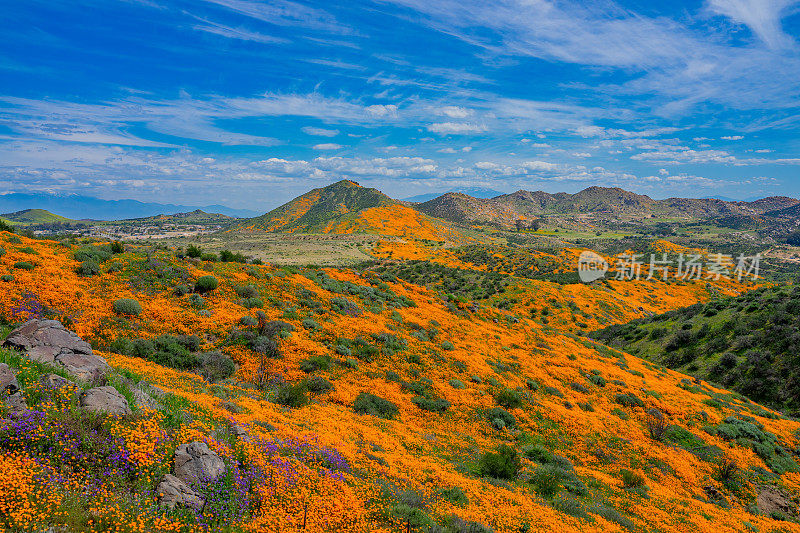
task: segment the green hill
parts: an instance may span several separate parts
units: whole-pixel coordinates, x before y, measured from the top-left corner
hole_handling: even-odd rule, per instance
[[[630,353],[712,382],[718,383],[743,394],[755,401],[796,414],[800,414],[800,287],[779,286],[758,289],[736,297],[721,299],[610,327],[592,333],[592,337],[611,346],[620,348]]]
[[[242,221],[236,227],[242,229],[256,229],[279,232],[327,233],[332,224],[352,219],[366,209],[377,207],[399,205],[397,202],[375,189],[362,187],[356,183],[348,180],[343,180],[326,187],[315,189],[261,216]]]
[[[42,209],[27,209],[25,210],[0,215],[0,219],[4,220],[14,225],[24,225],[47,224],[73,222],[73,220],[50,212]]]

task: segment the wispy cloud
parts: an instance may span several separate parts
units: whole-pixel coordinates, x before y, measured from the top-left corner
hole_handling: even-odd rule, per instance
[[[728,17],[735,22],[746,26],[771,49],[792,48],[796,43],[793,38],[784,32],[780,21],[787,15],[790,9],[798,5],[798,0],[709,0],[708,6],[711,11]]]
[[[303,132],[309,135],[317,136],[330,137],[335,137],[340,133],[339,130],[333,129],[328,129],[309,126],[301,128]]]

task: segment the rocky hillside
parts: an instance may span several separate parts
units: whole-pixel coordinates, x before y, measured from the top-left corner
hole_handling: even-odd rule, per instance
[[[591,187],[574,194],[521,191],[489,199],[475,198],[463,194],[449,193],[423,203],[415,204],[416,208],[429,215],[460,223],[493,224],[511,228],[517,220],[528,220],[543,216],[564,215],[583,215],[637,217],[647,217],[651,216],[681,218],[698,220],[706,218],[759,215],[778,209],[789,209],[800,204],[800,200],[784,197],[772,197],[750,202],[732,202],[714,199],[696,199],[674,198],[656,200],[618,188]]]

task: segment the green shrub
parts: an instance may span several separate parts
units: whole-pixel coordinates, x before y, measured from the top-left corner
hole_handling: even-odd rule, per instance
[[[111,351],[131,357],[137,357],[148,360],[160,365],[181,370],[196,370],[201,364],[201,359],[192,352],[197,351],[201,342],[198,336],[184,336],[162,335],[154,338],[136,339],[117,338],[111,345]]]
[[[496,407],[486,411],[486,416],[489,421],[494,425],[494,420],[499,420],[503,422],[503,427],[512,428],[516,426],[516,420],[514,416],[510,413],[501,407]]]
[[[0,220],[0,232],[5,232],[14,233],[14,227],[10,224],[4,220]],[[10,243],[10,238],[9,241]]]
[[[512,480],[516,478],[521,468],[521,461],[516,450],[508,445],[500,444],[495,452],[486,452],[480,459],[478,463],[478,472],[481,476],[501,479]]]
[[[222,250],[220,253],[220,262],[230,262],[247,263],[247,258],[243,254],[231,252],[230,250]]]
[[[302,324],[305,329],[314,330],[319,329],[320,327],[319,323],[317,322],[313,319],[309,318],[305,318],[302,322]]]
[[[202,294],[208,292],[215,290],[218,286],[218,282],[217,278],[213,276],[208,275],[198,278],[195,284],[195,291]]]
[[[86,260],[81,263],[76,269],[76,273],[81,276],[85,277],[89,277],[94,276],[100,273],[100,267],[95,261],[91,260]]]
[[[299,368],[306,373],[310,373],[319,370],[329,370],[333,361],[332,357],[325,355],[320,356],[312,356],[299,362]]]
[[[34,269],[34,265],[29,262],[21,261],[20,262],[16,262],[13,266],[15,269],[26,270],[30,271]]]
[[[644,477],[640,474],[636,472],[626,469],[620,471],[621,480],[623,484],[623,488],[628,489],[637,489],[645,487],[646,481]]]
[[[110,245],[110,250],[112,254],[119,254],[124,252],[125,251],[123,243],[119,241],[113,241]]]
[[[247,286],[238,287],[234,290],[239,297],[247,299],[248,298],[257,298],[260,296],[257,288],[253,285],[245,285]]]
[[[204,353],[199,355],[200,367],[200,374],[208,381],[212,383],[229,377],[233,375],[236,369],[234,361],[229,357],[218,351],[214,351]]]
[[[79,262],[88,261],[93,261],[99,264],[103,263],[112,257],[110,250],[105,247],[93,246],[85,246],[76,250],[73,255],[74,259]]]
[[[281,405],[293,408],[300,408],[310,403],[309,392],[307,381],[302,381],[295,384],[286,384],[278,388],[278,389],[275,393],[275,402]]]
[[[134,299],[126,298],[116,300],[113,304],[113,309],[115,313],[123,315],[136,316],[140,315],[142,311],[142,308],[139,302]]]
[[[457,486],[445,489],[440,491],[440,496],[447,501],[456,505],[460,507],[464,507],[469,504],[469,500],[463,489],[460,487]]]
[[[614,400],[621,405],[625,407],[637,407],[644,408],[644,402],[638,397],[631,393],[622,393],[614,395]]]
[[[527,448],[523,451],[523,455],[528,459],[540,464],[546,464],[554,461],[554,456],[552,452],[540,444],[535,445]]]
[[[249,309],[256,308],[263,308],[264,304],[262,300],[258,298],[247,298],[242,301],[242,306]]]
[[[240,324],[244,326],[254,326],[258,323],[257,319],[251,316],[242,316],[239,321]]]
[[[461,381],[457,379],[454,378],[449,380],[449,383],[453,388],[458,389],[465,389],[466,385]]]
[[[5,274],[1,276],[0,275],[0,280],[4,282],[10,282],[14,281],[14,276],[10,274]]]
[[[518,408],[523,404],[521,394],[517,391],[509,389],[504,389],[498,393],[495,397],[496,402],[507,409]]]
[[[181,285],[176,285],[173,289],[173,293],[174,295],[179,297],[184,296],[189,293],[189,289],[186,285],[180,284]]]
[[[398,413],[398,407],[392,402],[372,394],[362,392],[356,399],[353,406],[355,412],[361,414],[367,414],[381,418],[388,419],[393,419]]]
[[[440,398],[434,398],[423,396],[415,396],[411,401],[420,409],[432,412],[444,412],[448,410],[451,404],[447,400]]]
[[[443,341],[440,345],[441,349],[447,351],[451,351],[455,349],[455,347],[453,343],[449,341]]]
[[[316,393],[323,393],[333,389],[333,384],[326,379],[320,376],[312,376],[308,381],[308,387],[311,392]]]
[[[200,258],[202,255],[202,249],[197,246],[193,245],[189,245],[186,250],[186,254],[188,257],[195,258]]]

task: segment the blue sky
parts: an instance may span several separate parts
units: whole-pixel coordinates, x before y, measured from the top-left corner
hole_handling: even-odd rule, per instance
[[[0,192],[37,190],[199,205],[217,203],[265,211],[307,190],[347,178],[398,197],[476,186],[506,192],[522,189],[575,192],[591,185],[618,186],[656,197],[713,195],[742,198],[780,194],[800,196],[800,0],[604,1],[562,2],[546,0],[395,0],[332,2],[229,0],[53,0],[0,1],[4,15],[0,23]]]

